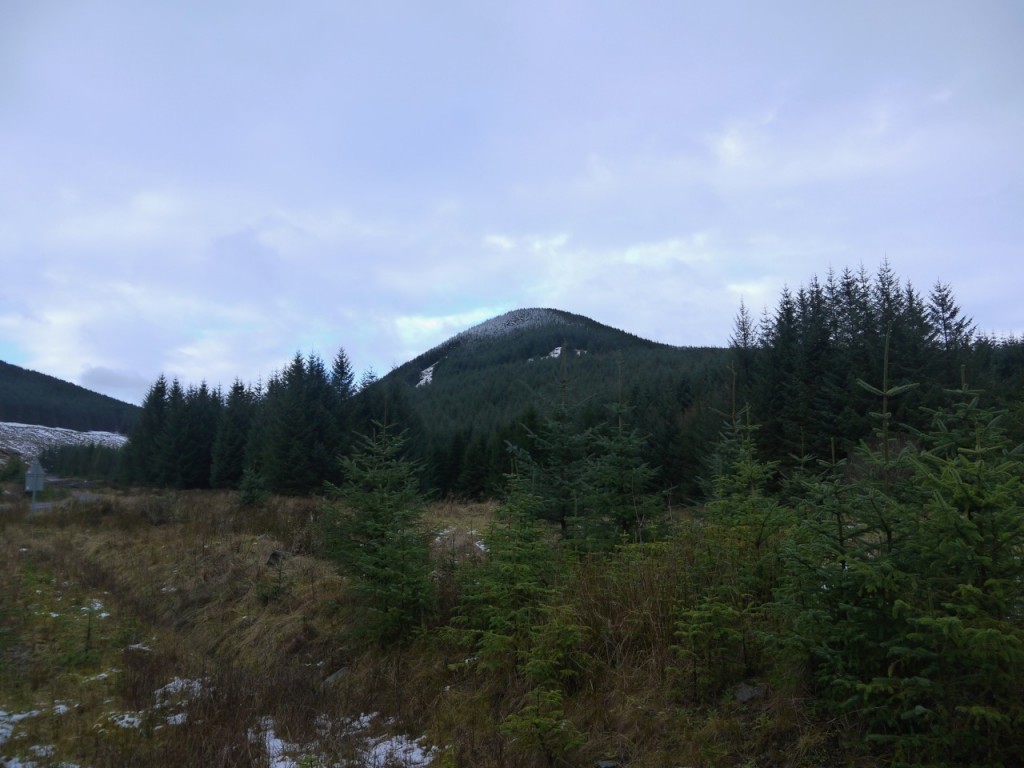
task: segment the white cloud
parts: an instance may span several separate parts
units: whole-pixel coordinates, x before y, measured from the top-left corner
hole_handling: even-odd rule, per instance
[[[621,257],[622,263],[661,269],[676,264],[694,264],[711,259],[707,248],[711,236],[704,232],[698,232],[687,238],[674,238],[660,242],[639,244],[625,248]]]
[[[736,165],[743,161],[748,153],[749,141],[737,127],[732,127],[722,133],[712,136],[711,145],[714,153],[720,161],[728,165]]]
[[[187,220],[187,203],[179,196],[171,192],[151,190],[137,193],[121,204],[97,207],[87,211],[73,213],[57,223],[54,229],[54,235],[59,245],[74,247],[117,247],[132,246],[180,237]]]
[[[483,244],[488,247],[495,248],[504,251],[512,250],[515,246],[515,241],[510,237],[506,235],[496,234],[490,234],[483,237]]]
[[[443,315],[406,315],[394,317],[393,324],[395,333],[399,341],[409,351],[409,359],[446,340],[460,331],[503,313],[513,308],[506,306],[486,306],[473,309],[465,312]]]

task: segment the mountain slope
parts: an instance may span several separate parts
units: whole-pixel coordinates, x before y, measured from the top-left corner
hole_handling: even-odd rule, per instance
[[[0,361],[0,421],[64,428],[79,431],[101,431],[128,434],[140,408],[41,373]]]
[[[436,471],[431,484],[442,493],[486,495],[510,468],[506,443],[529,441],[524,429],[532,429],[557,405],[567,405],[576,430],[609,422],[611,404],[623,404],[629,409],[626,427],[649,436],[651,466],[665,466],[666,477],[677,478],[692,457],[683,444],[695,433],[694,415],[700,403],[720,394],[727,349],[680,348],[649,341],[581,316],[552,309],[516,310],[470,328],[389,373],[377,383],[377,395],[389,403],[373,410],[413,432],[420,441],[420,453]]]
[[[602,324],[586,317],[554,309],[532,308],[515,310],[483,322],[460,333],[395,370],[388,375],[418,384],[423,370],[430,368],[437,378],[512,363],[518,363],[549,356],[556,349],[589,354],[609,354],[626,350],[649,349],[671,350],[675,348],[653,342]]]

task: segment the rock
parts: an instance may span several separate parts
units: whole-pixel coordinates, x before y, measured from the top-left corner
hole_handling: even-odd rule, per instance
[[[766,686],[762,685],[751,685],[745,682],[738,685],[735,694],[735,699],[741,703],[747,703],[751,701],[763,697],[766,691]]]
[[[336,686],[346,678],[350,673],[349,668],[343,667],[330,675],[323,680],[321,684],[321,688],[330,688]]]
[[[291,557],[291,553],[274,549],[270,554],[267,561],[267,566],[277,566],[287,558]]]

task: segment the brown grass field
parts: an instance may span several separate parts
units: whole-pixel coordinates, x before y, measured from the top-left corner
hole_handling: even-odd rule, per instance
[[[587,639],[587,665],[563,713],[586,739],[557,759],[524,745],[523,736],[498,727],[502,716],[530,706],[532,692],[517,677],[488,677],[459,670],[468,661],[435,639],[388,652],[352,648],[348,641],[349,598],[345,582],[318,551],[317,528],[321,500],[274,498],[260,510],[240,510],[233,495],[213,492],[151,493],[110,491],[89,502],[73,501],[34,515],[24,501],[0,508],[0,765],[149,766],[473,766],[592,765],[608,757],[619,766],[822,765],[832,753],[827,732],[807,719],[797,680],[779,676],[762,699],[746,705],[725,694],[712,706],[680,707],[669,618],[664,613],[686,560],[684,549],[656,560],[579,570],[568,611]],[[494,514],[494,505],[437,503],[428,507],[428,522],[439,532],[434,551],[442,603],[454,601],[453,566],[483,554],[476,545]]]

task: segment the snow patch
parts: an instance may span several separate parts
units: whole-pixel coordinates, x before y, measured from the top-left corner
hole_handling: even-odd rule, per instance
[[[108,720],[113,724],[125,729],[139,729],[142,724],[142,720],[141,713],[135,712],[129,712],[127,713],[117,713],[109,715]]]
[[[421,377],[416,386],[419,387],[428,385],[432,383],[433,376],[435,367],[436,367],[437,363],[436,363],[421,371]]]
[[[178,678],[176,677],[168,684],[156,690],[154,696],[158,703],[157,706],[161,706],[161,703],[172,697],[179,695],[179,694],[191,699],[198,698],[204,690],[205,684],[205,680],[197,679]]]
[[[127,436],[109,432],[99,431],[82,432],[64,428],[8,422],[0,422],[0,448],[27,457],[37,457],[44,449],[65,445],[83,445],[96,444],[107,447],[120,448],[128,441]]]
[[[357,765],[373,768],[384,766],[391,768],[426,768],[438,754],[437,748],[423,746],[422,739],[413,739],[404,735],[362,736],[380,717],[375,714],[364,714],[357,718],[342,722],[343,733],[350,736],[362,737],[364,746],[358,749]],[[270,768],[297,768],[316,756],[316,747],[312,744],[299,744],[286,741],[277,735],[273,718],[265,716],[249,733],[250,741],[263,743]],[[322,717],[317,724],[322,731],[330,730],[330,721]]]
[[[6,743],[11,737],[13,733],[15,724],[25,719],[38,716],[41,712],[36,710],[20,713],[9,713],[0,709],[0,745]]]

